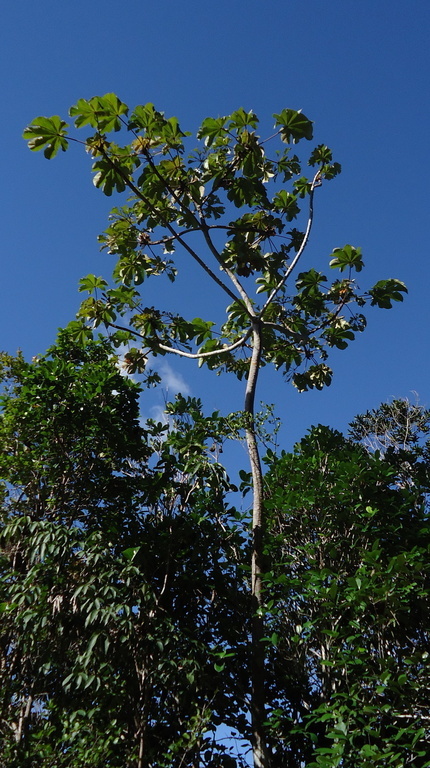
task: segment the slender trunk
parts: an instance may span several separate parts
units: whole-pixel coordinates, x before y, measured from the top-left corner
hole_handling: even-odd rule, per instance
[[[135,736],[138,746],[138,753],[137,757],[136,768],[144,768],[148,761],[147,748],[147,727],[149,694],[149,687],[146,670],[147,670],[146,661],[141,662],[142,666],[138,663],[136,657],[134,661],[138,685],[139,695],[137,705],[137,709],[135,713]]]
[[[33,702],[33,694],[31,690],[24,704],[22,704],[17,726],[15,732],[15,740],[18,745],[24,740],[27,728]]]
[[[249,415],[246,433],[247,446],[251,466],[253,486],[253,512],[252,529],[253,541],[251,575],[252,610],[253,610],[251,635],[251,699],[252,741],[254,768],[270,768],[270,757],[265,738],[264,725],[266,718],[265,675],[265,650],[262,640],[264,636],[264,618],[262,614],[263,601],[262,594],[263,552],[263,487],[261,463],[255,431],[254,414],[254,405],[261,353],[261,323],[254,319],[253,326],[253,349],[245,397],[245,412]]]

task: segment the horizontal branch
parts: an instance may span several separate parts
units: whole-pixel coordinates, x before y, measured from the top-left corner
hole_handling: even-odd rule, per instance
[[[191,359],[201,359],[233,351],[243,346],[251,335],[252,331],[251,327],[239,340],[230,345],[225,345],[219,349],[206,352],[196,353],[190,353],[183,350],[176,349],[163,344],[155,337],[159,349],[163,351]],[[124,331],[131,334],[145,341],[145,336],[134,329],[114,323],[109,323],[109,327]],[[154,352],[149,345],[145,348],[149,351]]]
[[[191,353],[176,349],[172,347],[169,347],[160,343],[159,348],[167,352],[177,354],[177,355],[191,359],[201,359],[233,351],[244,345],[252,332],[252,327],[242,338],[230,345],[225,345],[220,349],[199,353]]]

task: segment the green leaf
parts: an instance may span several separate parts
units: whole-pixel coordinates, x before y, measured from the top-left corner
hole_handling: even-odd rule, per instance
[[[324,284],[327,280],[327,278],[323,273],[319,272],[312,268],[306,272],[299,273],[296,282],[296,286],[299,291],[306,295],[320,294],[320,286]]]
[[[164,117],[164,113],[157,111],[152,103],[148,103],[145,105],[137,105],[130,117],[129,126],[130,130],[141,130],[145,132],[150,140],[150,146],[154,146],[158,143],[157,139],[160,133],[164,128],[166,121]]]
[[[69,126],[58,116],[48,117],[39,117],[34,119],[24,131],[23,136],[28,142],[29,148],[33,151],[38,151],[44,147],[44,156],[48,159],[53,158],[59,150],[65,151],[68,147],[68,142],[66,136],[66,128]]]
[[[126,560],[132,562],[141,548],[140,546],[134,546],[136,547],[132,547],[125,549],[127,550],[123,550],[122,554]]]
[[[83,322],[78,320],[75,320],[70,322],[67,326],[67,330],[70,334],[70,338],[77,344],[83,347],[88,341],[92,339],[92,333],[91,329],[86,326]]]
[[[348,244],[341,248],[334,248],[332,254],[334,255],[329,264],[331,269],[338,268],[342,273],[346,268],[353,269],[360,273],[364,265],[361,248],[356,248]]]
[[[85,291],[92,292],[97,289],[104,290],[108,284],[106,280],[101,277],[97,277],[93,274],[89,274],[83,278],[79,282],[79,292]]]
[[[349,323],[344,318],[336,318],[324,333],[324,337],[329,345],[330,346],[340,349],[346,349],[348,342],[354,340],[355,336]]]
[[[206,146],[210,147],[213,145],[218,146],[222,144],[228,143],[229,139],[225,126],[228,119],[224,117],[216,118],[207,117],[209,118],[204,119],[197,133],[197,137],[200,139],[204,139]]]
[[[249,127],[255,130],[258,124],[258,119],[256,114],[252,111],[246,112],[242,107],[231,114],[228,119],[229,123],[228,125],[229,129],[234,128],[239,130],[243,130]]]
[[[293,376],[293,383],[300,393],[314,388],[320,390],[331,384],[332,376],[332,370],[325,364],[311,365],[308,370],[303,373],[295,373]]]
[[[297,143],[303,138],[311,140],[313,136],[313,124],[301,111],[297,111],[290,109],[284,109],[280,114],[274,114],[275,120],[275,127],[281,126],[280,132],[282,140],[288,143],[292,140],[293,143]]]
[[[100,635],[100,632],[95,632],[90,639],[90,640],[87,647],[86,652],[89,655],[93,649]]]
[[[402,281],[395,279],[379,280],[369,292],[371,299],[371,306],[375,305],[381,308],[392,308],[392,301],[402,302],[403,300],[402,293],[407,293],[408,289]]]
[[[312,187],[311,183],[307,177],[302,176],[294,182],[294,190],[299,197],[303,198],[310,193]]]
[[[69,113],[71,117],[75,117],[75,126],[78,128],[89,125],[101,133],[112,131],[119,131],[123,124],[120,116],[128,114],[128,108],[126,104],[120,101],[118,97],[113,93],[109,93],[101,97],[94,97],[89,100],[81,99],[75,105],[70,108]]]
[[[332,153],[330,149],[324,144],[320,144],[313,150],[311,154],[308,162],[310,166],[320,165],[332,162]]]
[[[129,168],[127,163],[123,163],[120,158],[111,159],[108,155],[96,161],[93,165],[93,170],[96,171],[93,181],[94,186],[102,189],[107,196],[111,196],[114,190],[120,193],[125,190],[127,185],[126,181],[129,177]]]
[[[4,613],[10,611],[15,607],[12,603],[7,602],[4,602],[0,603],[0,613]]]
[[[273,206],[275,210],[282,211],[286,216],[287,221],[291,221],[296,218],[300,211],[300,210],[297,204],[297,196],[284,189],[282,189],[276,193],[273,199]]]

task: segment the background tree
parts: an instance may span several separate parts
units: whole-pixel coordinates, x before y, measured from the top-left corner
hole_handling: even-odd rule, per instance
[[[192,766],[201,752],[207,765],[228,765],[229,746],[213,739],[219,722],[241,730],[248,738],[244,699],[248,693],[246,671],[239,692],[235,665],[247,666],[246,647],[247,628],[237,619],[250,613],[239,605],[250,600],[244,593],[237,554],[242,543],[241,522],[225,501],[230,482],[209,451],[214,434],[222,440],[219,414],[203,419],[199,402],[180,399],[168,409],[178,428],[151,423],[139,426],[139,388],[118,371],[108,341],[90,342],[83,349],[63,333],[48,355],[28,365],[20,358],[3,357],[4,390],[0,426],[0,470],[4,482],[0,534],[0,766],[53,766]]]
[[[350,426],[350,434],[353,439],[363,443],[370,452],[380,451],[386,458],[394,454],[394,460],[398,466],[400,451],[406,450],[410,459],[411,454],[417,457],[426,457],[429,445],[426,436],[430,430],[430,411],[417,403],[413,404],[406,399],[394,399],[393,401],[382,404],[377,408],[356,417]]]
[[[250,587],[253,601],[251,718],[255,767],[264,768],[271,763],[265,734],[266,708],[262,581],[263,565],[263,480],[254,421],[254,400],[260,366],[271,363],[290,377],[299,389],[320,388],[331,382],[331,371],[326,362],[328,347],[344,348],[365,325],[364,316],[358,311],[366,302],[388,308],[407,288],[397,279],[382,280],[366,293],[360,293],[352,275],[364,266],[360,250],[350,245],[335,249],[329,265],[341,273],[331,284],[323,273],[313,268],[295,275],[312,229],[314,191],[341,171],[327,146],[320,144],[309,154],[310,177],[302,175],[302,163],[291,147],[303,139],[312,140],[312,123],[304,114],[286,108],[275,116],[275,133],[265,141],[257,135],[258,117],[240,108],[227,117],[205,119],[197,134],[198,146],[185,155],[187,137],[174,117],[167,119],[150,104],[136,107],[132,113],[113,93],[80,101],[69,110],[77,128],[89,127],[94,133],[82,142],[93,159],[94,183],[110,196],[113,191],[132,193],[129,204],[112,210],[110,226],[101,238],[102,246],[119,257],[113,273],[113,288],[104,279],[89,274],[80,285],[91,294],[83,303],[78,317],[96,327],[104,323],[116,344],[139,343],[128,352],[129,370],[145,370],[148,355],[173,354],[194,358],[219,371],[228,371],[247,379],[244,404],[247,443],[253,482],[253,543]],[[229,300],[226,320],[186,319],[167,310],[145,306],[137,286],[148,277],[163,274],[174,281],[177,268],[170,256],[178,249],[198,264]],[[68,135],[66,123],[59,116],[35,118],[25,131],[31,150],[43,150],[48,159],[77,139]],[[305,220],[301,229],[289,227],[300,215],[300,202],[306,199]],[[123,146],[109,138],[110,134],[125,130],[128,142]],[[88,336],[88,329],[79,321],[72,327],[77,338]]]
[[[268,656],[274,765],[315,767],[428,766],[430,729],[430,705],[428,693],[430,678],[430,564],[428,440],[429,414],[423,409],[397,400],[372,412],[375,429],[386,419],[384,433],[390,443],[399,441],[400,413],[408,435],[400,451],[371,452],[327,427],[315,427],[298,445],[294,453],[269,458],[266,507],[268,517],[267,554],[272,566],[266,577],[267,624],[274,632],[268,640]],[[354,420],[354,432],[370,419],[369,413]],[[397,415],[389,428],[386,415]]]

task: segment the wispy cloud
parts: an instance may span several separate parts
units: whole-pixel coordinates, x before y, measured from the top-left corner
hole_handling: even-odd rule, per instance
[[[146,402],[147,406],[146,415],[142,412],[141,419],[141,423],[143,427],[148,417],[158,423],[166,424],[170,421],[166,411],[166,405],[169,401],[173,401],[176,394],[181,394],[187,397],[191,392],[191,388],[181,374],[172,367],[169,363],[164,360],[150,356],[148,360],[148,368],[158,373],[161,379],[161,383],[153,391],[156,401],[162,399],[163,403],[157,402],[149,406],[147,398],[151,391],[145,391],[145,396],[142,401],[142,404]]]
[[[161,384],[167,395],[171,396],[180,393],[185,396],[191,394],[191,389],[181,374],[176,371],[169,363],[164,360],[162,361],[149,355],[148,358],[148,368],[158,372],[162,380]],[[121,345],[118,349],[118,360],[117,365],[122,375],[135,381],[135,377],[126,371],[124,358],[129,349],[127,345]]]
[[[165,410],[165,406],[159,404],[151,407],[149,412],[150,414],[150,418],[154,420],[157,423],[168,424],[168,417]],[[143,425],[146,419],[142,419]]]
[[[164,361],[155,367],[162,379],[162,385],[163,387],[169,395],[181,393],[183,395],[188,395],[191,393],[191,389],[181,374],[174,370],[170,364]]]

